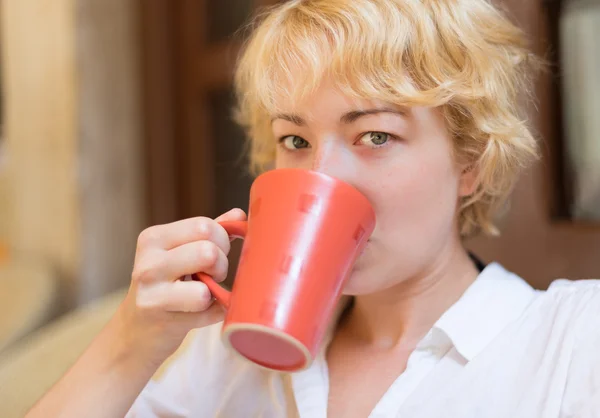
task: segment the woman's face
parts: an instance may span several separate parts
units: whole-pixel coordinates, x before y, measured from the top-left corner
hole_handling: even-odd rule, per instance
[[[281,114],[273,115],[272,128],[277,144],[276,168],[303,168],[322,172],[347,182],[363,193],[373,205],[377,221],[375,229],[363,254],[359,258],[343,293],[352,295],[369,294],[384,290],[404,281],[417,278],[444,264],[460,244],[457,228],[457,208],[459,197],[470,192],[472,180],[453,159],[451,141],[440,112],[430,108],[401,109],[381,102],[354,99],[343,95],[328,85],[324,85],[302,103],[285,109]]]

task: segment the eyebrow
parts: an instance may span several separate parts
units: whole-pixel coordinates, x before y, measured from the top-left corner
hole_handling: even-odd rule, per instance
[[[347,112],[340,117],[340,122],[344,124],[349,124],[354,122],[362,117],[384,113],[389,113],[402,116],[406,116],[406,112],[400,110],[384,107],[386,108],[376,108],[361,110],[355,110]],[[305,120],[298,115],[292,114],[277,114],[272,117],[271,122],[277,119],[285,120],[300,126],[306,126],[307,124]]]
[[[365,116],[378,114],[385,113],[389,113],[404,116],[406,116],[406,112],[399,110],[391,108],[384,107],[382,108],[376,108],[361,110],[356,110],[345,113],[340,119],[340,123],[349,124],[354,122],[360,118]]]
[[[301,117],[297,115],[293,114],[277,114],[271,118],[271,124],[274,120],[279,119],[285,120],[300,126],[304,126],[306,125],[306,121]]]

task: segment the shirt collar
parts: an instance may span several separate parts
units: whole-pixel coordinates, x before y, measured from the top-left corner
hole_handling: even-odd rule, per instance
[[[466,360],[470,361],[484,349],[506,326],[520,316],[538,292],[520,277],[506,270],[499,263],[490,263],[481,272],[477,278],[456,303],[451,306],[439,319],[417,347],[419,349],[443,348],[447,339]],[[343,296],[337,306],[333,316],[334,320],[330,323],[322,349],[325,350],[331,340],[339,317],[353,298],[349,296]]]
[[[469,362],[476,356],[509,324],[520,316],[536,295],[537,291],[515,274],[509,272],[497,263],[491,263],[483,270],[475,281],[466,291],[459,300],[446,311],[434,325],[434,329],[440,330],[447,335],[458,352]]]

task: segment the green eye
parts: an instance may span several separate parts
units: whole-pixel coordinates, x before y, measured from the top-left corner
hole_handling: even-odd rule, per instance
[[[382,132],[368,132],[362,136],[359,140],[360,143],[364,145],[375,147],[384,145],[389,141],[390,135],[386,133]]]
[[[310,144],[304,139],[298,136],[292,135],[281,138],[281,143],[283,143],[284,147],[291,150],[306,148],[308,148]]]

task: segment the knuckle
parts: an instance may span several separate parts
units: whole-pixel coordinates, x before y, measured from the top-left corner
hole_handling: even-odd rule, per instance
[[[136,283],[143,283],[151,281],[152,275],[153,271],[144,267],[138,267],[136,268],[135,268],[132,274],[132,281]]]
[[[219,250],[213,242],[209,241],[202,241],[200,244],[200,251],[199,251],[201,263],[206,266],[211,266],[215,264],[218,260],[219,256]]]
[[[218,258],[218,260],[216,263],[216,270],[214,277],[216,279],[219,281],[224,280],[227,276],[229,268],[229,261],[227,257],[223,254],[221,253]]]
[[[220,246],[221,248],[225,254],[229,254],[231,247],[230,238],[228,232],[220,225],[219,224]]]
[[[200,217],[195,220],[194,226],[198,236],[202,239],[207,239],[211,236],[212,228],[212,224],[213,220],[205,217]]]
[[[210,292],[206,286],[198,287],[198,290],[193,299],[192,297],[192,304],[195,312],[206,310],[210,303],[212,296]]]
[[[153,282],[160,278],[160,274],[163,269],[165,261],[162,259],[157,258],[152,260],[148,260],[140,265],[135,267],[132,275],[132,279],[136,282],[142,283]]]
[[[159,307],[159,303],[157,302],[156,298],[152,297],[148,294],[150,292],[139,291],[136,295],[135,303],[137,311],[144,312],[155,311]]]
[[[139,234],[138,239],[138,247],[144,247],[152,244],[156,242],[160,239],[160,235],[157,226],[153,226],[145,229]]]
[[[206,217],[197,218],[196,227],[197,235],[200,239],[209,241],[214,243],[226,252],[229,252],[229,236],[225,229],[220,224],[214,220]]]

